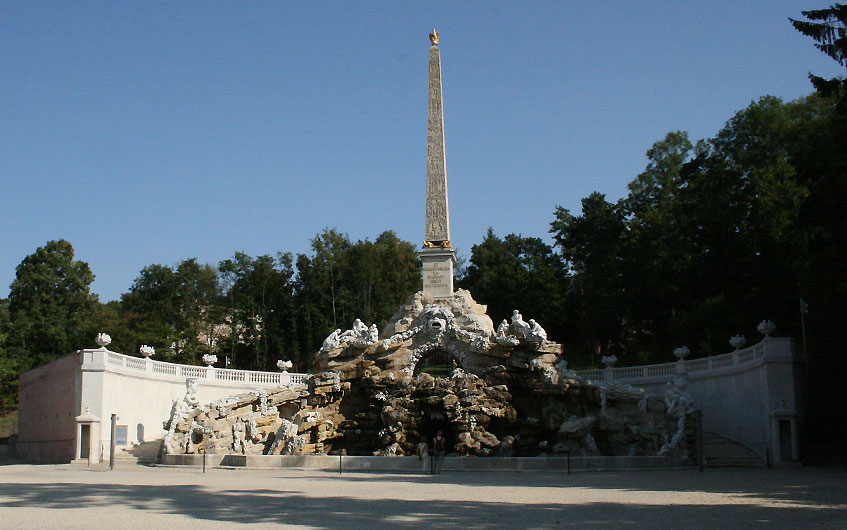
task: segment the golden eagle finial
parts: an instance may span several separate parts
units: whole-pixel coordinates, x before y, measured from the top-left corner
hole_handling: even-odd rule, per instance
[[[439,35],[435,28],[434,27],[432,31],[429,35],[429,38],[433,46],[437,46],[439,42]]]

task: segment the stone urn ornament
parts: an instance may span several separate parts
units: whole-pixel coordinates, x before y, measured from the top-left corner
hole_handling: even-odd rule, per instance
[[[139,349],[139,352],[144,358],[148,359],[155,355],[155,351],[154,347],[146,345],[142,345]]]
[[[770,338],[773,333],[774,333],[776,329],[776,325],[772,321],[768,320],[764,320],[758,324],[757,329],[761,334],[765,336],[765,338]]]
[[[675,348],[673,352],[674,356],[680,361],[684,361],[688,357],[690,353],[690,349],[686,346],[680,346],[682,347]]]
[[[108,345],[112,342],[110,335],[103,333],[99,333],[96,337],[95,342],[99,345],[101,349],[105,350]]]
[[[614,355],[611,355],[607,356],[603,356],[600,361],[604,364],[605,368],[611,368],[616,364],[618,360],[616,356]]]
[[[212,354],[203,354],[202,359],[203,363],[208,367],[210,367],[218,361],[218,359],[216,355]]]
[[[746,339],[744,335],[737,335],[729,338],[729,344],[737,351],[744,347],[746,343]]]
[[[282,372],[283,373],[287,373],[289,369],[293,367],[293,362],[289,360],[278,360],[277,365],[277,366]]]

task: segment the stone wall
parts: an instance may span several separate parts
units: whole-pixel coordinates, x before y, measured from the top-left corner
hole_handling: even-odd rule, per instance
[[[19,432],[16,450],[23,456],[37,463],[57,463],[68,462],[74,457],[76,446],[76,424],[75,417],[79,414],[80,360],[80,353],[70,353],[48,364],[23,373],[20,377],[19,396]]]

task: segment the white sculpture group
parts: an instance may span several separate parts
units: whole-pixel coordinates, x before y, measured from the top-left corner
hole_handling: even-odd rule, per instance
[[[335,330],[325,339],[321,348],[322,352],[333,350],[344,344],[348,344],[354,346],[362,348],[375,344],[378,340],[379,331],[375,324],[368,326],[356,318],[351,329],[343,332],[339,329]]]
[[[505,318],[499,325],[494,339],[498,344],[515,346],[519,344],[521,338],[527,342],[539,344],[547,340],[547,333],[533,318],[526,322],[518,310],[514,310],[511,317],[511,325]]]

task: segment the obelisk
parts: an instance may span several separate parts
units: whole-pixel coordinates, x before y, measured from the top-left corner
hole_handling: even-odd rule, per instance
[[[427,168],[425,240],[419,255],[423,265],[423,296],[435,299],[451,298],[453,292],[453,268],[455,261],[455,251],[450,242],[448,198],[447,190],[441,67],[438,33],[434,28],[430,35],[428,99],[427,150]]]

